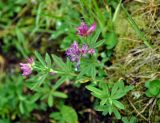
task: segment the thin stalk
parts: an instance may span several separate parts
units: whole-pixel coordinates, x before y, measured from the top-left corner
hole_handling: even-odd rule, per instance
[[[144,34],[139,28],[138,26],[132,18],[130,14],[128,12],[126,8],[125,9],[122,3],[121,6],[127,17],[128,21],[134,30],[137,34],[141,40],[143,40],[144,43],[147,47],[152,48],[152,46],[147,39]]]

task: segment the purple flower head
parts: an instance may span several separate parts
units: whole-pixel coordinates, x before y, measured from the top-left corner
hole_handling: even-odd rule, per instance
[[[92,54],[91,55],[95,53],[95,50],[92,48],[88,50],[88,54]]]
[[[22,74],[23,76],[27,76],[31,74],[32,72],[32,65],[34,61],[33,58],[28,58],[27,61],[27,63],[20,63],[20,69],[24,72]]]
[[[80,58],[81,53],[80,55],[80,50],[77,42],[75,40],[74,43],[71,45],[69,49],[67,49],[66,54],[69,59],[73,62],[77,62],[81,59]]]
[[[81,36],[87,36],[87,33],[88,27],[82,19],[81,25],[80,26],[76,28],[77,32],[77,34],[79,34]]]
[[[88,27],[84,21],[83,19],[80,26],[76,28],[77,32],[78,35],[86,37],[87,36],[91,34],[92,34],[92,33],[96,28],[96,23],[93,23],[88,30]]]
[[[81,50],[80,48],[81,54],[86,54],[88,50],[88,45],[82,45],[82,46]]]
[[[91,55],[95,53],[95,50],[93,49],[89,49],[88,45],[83,44],[82,47],[83,48],[79,48],[78,44],[75,40],[74,43],[70,46],[71,47],[67,49],[66,54],[68,58],[69,58],[71,62],[76,62],[75,70],[78,71],[80,70],[80,58],[86,55],[87,54],[91,54]]]

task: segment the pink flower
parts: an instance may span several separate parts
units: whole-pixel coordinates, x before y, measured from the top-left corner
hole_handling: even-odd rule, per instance
[[[27,61],[27,63],[20,63],[20,69],[24,72],[22,74],[23,76],[27,76],[31,74],[32,72],[32,66],[34,62],[33,58],[28,58]]]
[[[82,48],[80,50],[81,54],[86,54],[88,50],[88,45],[82,45]]]
[[[79,46],[77,42],[75,40],[74,43],[70,46],[71,47],[67,49],[66,54],[68,58],[69,58],[71,62],[76,62],[76,70],[79,70],[80,68],[80,61],[81,57],[83,57],[88,54],[90,54],[91,55],[95,53],[95,50],[93,49],[89,49],[88,45],[84,44],[83,43],[82,48],[79,48]]]
[[[90,27],[87,32],[87,36],[88,35],[92,34],[92,31],[93,33],[96,28],[96,23],[94,22]]]
[[[91,48],[91,49],[88,50],[88,54],[92,54],[91,55],[95,53],[95,50]]]
[[[81,25],[80,26],[76,28],[77,32],[78,35],[86,37],[87,36],[92,34],[92,33],[96,28],[96,23],[95,22],[91,25],[89,29],[88,28],[88,27],[84,21],[82,19]]]
[[[91,55],[95,53],[95,50],[91,48],[90,50],[88,46],[89,45],[83,44],[81,49],[76,41],[74,41],[74,43],[70,46],[71,47],[67,49],[66,54],[68,58],[69,58],[71,62],[78,62],[76,63],[80,62],[80,60],[81,56],[85,56],[87,54],[91,54]]]

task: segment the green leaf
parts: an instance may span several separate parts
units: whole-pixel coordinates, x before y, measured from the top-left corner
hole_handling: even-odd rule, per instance
[[[62,116],[65,122],[68,123],[78,123],[78,117],[76,111],[71,107],[67,106],[63,105],[65,106],[62,106],[61,110],[60,108]]]
[[[51,59],[48,53],[47,52],[45,56],[45,60],[46,62],[48,67],[51,67]]]
[[[122,98],[124,96],[125,96],[126,93],[122,90],[119,90],[119,92],[118,90],[116,94],[112,96],[112,99],[117,99],[115,100]]]
[[[67,78],[68,77],[64,76],[60,78],[53,87],[54,91],[55,90],[61,86],[65,81]]]
[[[86,88],[94,93],[95,93],[100,99],[102,94],[103,94],[101,90],[96,88],[92,86],[88,86],[90,85],[86,86]]]
[[[83,68],[80,72],[78,76],[78,80],[79,79],[83,77],[83,75],[87,74],[88,76],[88,74],[91,75],[91,72],[90,72],[92,65],[88,64],[90,65],[84,65],[84,67],[82,63],[81,67]]]
[[[96,76],[96,68],[93,64],[90,68],[90,71],[92,79],[94,80]]]
[[[151,88],[154,87],[159,88],[160,90],[160,80],[153,80],[152,82],[151,80],[149,85]]]
[[[62,69],[63,71],[67,71],[68,70],[66,66],[67,66],[63,61],[62,59],[57,56],[52,54],[52,57],[56,65]]]
[[[145,81],[145,87],[148,88],[149,88],[150,82],[151,81],[147,81],[146,83]]]
[[[115,32],[109,32],[111,33],[107,33],[105,37],[106,41],[107,49],[113,49],[116,45],[118,41],[118,40],[117,36]]]
[[[25,113],[25,111],[24,107],[23,102],[20,102],[19,105],[20,112],[23,114]]]
[[[146,95],[149,97],[158,96],[156,95],[160,94],[160,80],[151,80],[153,81],[148,81],[145,83],[145,87],[149,88],[148,89],[146,92]]]
[[[95,110],[98,111],[102,111],[103,113],[101,114],[106,115],[109,113],[108,106],[109,105],[97,105],[99,106],[95,106]]]
[[[53,105],[53,97],[50,93],[49,95],[48,98],[48,103],[49,107],[52,107]]]
[[[89,47],[97,48],[95,46],[101,32],[101,30],[99,29],[97,29],[94,35],[91,37],[90,42],[92,44],[88,44],[91,46]]]
[[[130,123],[127,118],[128,117],[123,117],[122,119],[123,123]]]
[[[104,38],[103,40],[101,40],[95,43],[97,44],[94,45],[94,49],[95,48],[99,47],[104,44],[105,40]]]
[[[40,93],[35,93],[35,94],[31,96],[31,100],[29,100],[33,103],[35,103],[40,97],[41,96]]]
[[[132,85],[128,86],[126,86],[125,89],[125,93],[126,93],[133,89],[135,87]]]
[[[149,92],[151,91],[147,90],[145,93],[147,97],[154,97],[154,95]]]
[[[118,87],[117,83],[114,83],[114,85],[111,92],[111,96],[115,95],[118,89]]]
[[[113,104],[118,108],[121,109],[125,109],[124,105],[120,102],[116,100],[112,100]]]
[[[136,117],[132,116],[130,120],[130,123],[137,123],[137,121]]]
[[[118,17],[121,6],[121,4],[122,0],[120,0],[120,1],[117,7],[116,8],[116,9],[113,16],[112,22],[115,23],[117,18]]]
[[[115,107],[113,111],[117,119],[121,119],[121,116],[119,112]]]
[[[108,111],[110,116],[111,115],[113,110],[112,107],[113,106],[108,106]]]
[[[60,120],[62,117],[60,113],[61,112],[53,112],[48,116],[51,118],[55,119],[56,120]]]
[[[36,28],[39,27],[40,17],[42,11],[42,7],[43,5],[44,4],[40,3],[37,11],[36,22]]]
[[[56,97],[65,98],[67,98],[67,95],[64,93],[56,91],[54,91],[52,95]]]
[[[118,87],[123,90],[125,88],[123,80],[121,80],[117,82]]]
[[[45,62],[40,54],[36,51],[34,52],[36,57],[44,67],[46,66]]]
[[[159,88],[158,88],[154,86],[153,86],[149,88],[149,92],[153,95],[156,96],[159,92]]]
[[[96,31],[96,32],[94,36],[91,36],[94,38],[91,39],[94,44],[96,43],[101,32],[101,30],[99,29],[97,30]]]
[[[35,88],[40,86],[44,81],[47,77],[48,75],[48,73],[43,74],[45,73],[41,74],[41,73],[36,76],[30,79],[30,81],[32,81],[36,83],[32,85],[34,86],[31,88],[32,90],[35,89]]]
[[[106,104],[108,99],[103,99],[100,101],[100,105],[102,105]]]

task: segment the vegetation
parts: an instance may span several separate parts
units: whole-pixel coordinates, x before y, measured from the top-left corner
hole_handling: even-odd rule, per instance
[[[159,40],[160,24],[160,4],[159,0],[104,0],[1,0],[0,3],[0,95],[1,99],[0,104],[0,123],[10,123],[14,122],[31,123],[99,123],[107,122],[106,123],[120,122],[124,123],[151,122],[156,123],[160,122],[160,44]]]

